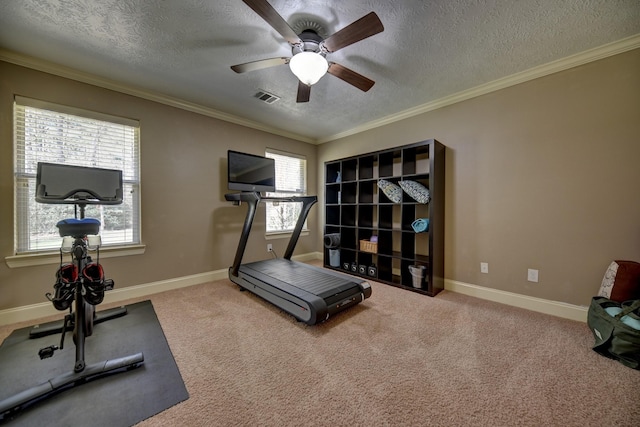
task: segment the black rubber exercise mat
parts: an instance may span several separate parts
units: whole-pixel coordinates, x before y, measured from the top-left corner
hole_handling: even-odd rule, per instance
[[[24,406],[22,410],[6,415],[0,420],[0,424],[23,426],[106,426],[113,427],[133,425],[189,398],[189,396],[150,300],[126,306],[126,315],[94,325],[93,335],[86,339],[85,358],[87,365],[106,360],[110,360],[141,352],[145,355],[143,364],[135,369],[118,371],[54,393]],[[75,352],[71,331],[67,333],[63,350],[56,351],[53,357],[39,360],[38,349],[52,345],[59,345],[60,333],[29,340],[30,327],[14,331],[0,346],[0,401],[32,387],[45,383],[52,378],[73,371]]]

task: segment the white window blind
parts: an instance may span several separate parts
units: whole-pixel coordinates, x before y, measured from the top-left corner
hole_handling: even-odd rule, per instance
[[[276,193],[268,193],[267,196],[281,197],[300,196],[306,195],[307,190],[306,185],[306,158],[298,155],[267,149],[264,156],[275,159]],[[301,211],[302,203],[266,203],[266,229],[267,233],[272,233],[292,231],[295,227],[296,222]]]
[[[56,224],[60,220],[75,217],[74,205],[40,204],[35,201],[35,186],[38,162],[123,170],[123,203],[119,205],[87,205],[84,217],[97,218],[102,223],[100,232],[104,246],[140,244],[139,157],[139,123],[133,120],[106,115],[16,96],[14,106],[14,119],[15,157],[14,161],[15,193],[15,252],[20,253],[57,249],[61,241]]]

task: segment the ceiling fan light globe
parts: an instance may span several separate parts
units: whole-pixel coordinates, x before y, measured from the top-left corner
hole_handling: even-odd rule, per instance
[[[328,63],[324,56],[314,52],[300,52],[292,57],[289,63],[290,68],[293,73],[301,82],[310,86],[318,82],[326,73],[328,69]]]

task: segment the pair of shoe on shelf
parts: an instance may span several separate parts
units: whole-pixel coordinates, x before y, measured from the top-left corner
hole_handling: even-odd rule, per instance
[[[76,283],[79,279],[78,270],[75,264],[68,263],[61,265],[56,274],[56,282],[54,285],[54,296],[50,299],[57,310],[63,311],[68,309],[73,301]],[[98,305],[103,301],[105,288],[103,268],[100,264],[92,262],[86,265],[82,271],[83,287],[83,294],[86,301],[92,305]]]

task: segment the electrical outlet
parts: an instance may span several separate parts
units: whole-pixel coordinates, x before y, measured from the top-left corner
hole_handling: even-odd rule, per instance
[[[528,271],[527,280],[531,282],[538,282],[538,270],[536,269],[528,269]]]
[[[268,252],[272,252],[273,250],[272,244],[267,244],[267,250]]]
[[[484,262],[481,262],[480,265],[480,269],[481,273],[484,273],[488,274],[489,270],[488,263]]]

